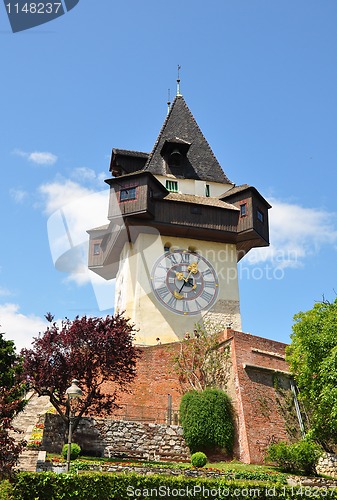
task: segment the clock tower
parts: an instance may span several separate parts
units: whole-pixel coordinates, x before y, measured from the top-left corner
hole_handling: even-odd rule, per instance
[[[251,248],[269,245],[268,212],[270,206],[254,187],[247,184],[236,186],[227,178],[182,96],[178,92],[150,154],[113,148],[110,165],[111,177],[105,181],[110,187],[108,225],[89,230],[89,268],[106,279],[116,279],[115,310],[130,318],[138,330],[136,343],[147,345],[179,341],[188,332],[192,332],[197,324],[212,324],[220,330],[227,326],[241,331],[240,308],[237,263]]]

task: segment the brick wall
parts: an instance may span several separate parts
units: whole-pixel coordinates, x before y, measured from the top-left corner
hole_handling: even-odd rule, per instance
[[[132,384],[130,393],[122,393],[118,400],[118,404],[122,405],[121,410],[115,413],[115,417],[123,416],[127,413],[131,420],[136,420],[138,416],[144,421],[163,423],[167,420],[168,400],[168,394],[172,397],[173,418],[177,411],[178,411],[181,397],[181,389],[177,375],[173,368],[173,359],[179,353],[180,347],[180,342],[160,345],[141,347],[141,356],[137,364],[137,377],[134,383]]]
[[[266,448],[270,443],[283,440],[292,441],[299,437],[299,427],[290,389],[289,368],[284,358],[286,344],[240,332],[228,330],[224,333],[224,342],[230,343],[232,367],[232,376],[226,390],[231,397],[235,408],[237,435],[234,452],[239,459],[247,463],[263,463]]]
[[[292,398],[289,382],[288,366],[284,358],[286,344],[228,329],[223,332],[220,349],[229,348],[229,356],[224,356],[224,370],[228,372],[225,383],[219,385],[228,393],[232,400],[235,414],[236,437],[233,456],[242,461],[248,463],[263,463],[266,448],[272,442],[282,440],[291,441],[299,437],[299,428],[295,411],[292,407]],[[173,368],[173,358],[179,353],[180,342],[168,344],[141,347],[141,357],[137,364],[137,377],[131,387],[131,393],[122,394],[118,401],[123,406],[115,417],[132,420],[140,420],[157,423],[167,422],[168,393],[172,396],[173,416],[178,409],[182,394],[178,377]],[[125,418],[125,411],[129,413]]]

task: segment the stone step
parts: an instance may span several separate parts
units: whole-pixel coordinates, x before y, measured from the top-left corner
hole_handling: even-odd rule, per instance
[[[19,471],[24,471],[35,472],[36,470],[36,466],[39,452],[36,450],[31,450],[25,449],[20,456],[19,459],[18,463],[15,469]]]
[[[10,432],[17,442],[24,439],[28,442],[35,424],[44,422],[44,415],[51,406],[49,399],[47,396],[38,397],[37,393],[32,392],[27,394],[26,398],[28,401],[26,406],[23,411],[18,414],[13,420],[12,425],[18,432]],[[39,451],[25,448],[21,454],[16,469],[23,471],[35,471],[38,457]]]
[[[27,428],[35,425],[51,406],[48,396],[44,396],[38,397],[37,393],[31,393],[27,395],[29,401],[23,411],[18,414],[13,420],[13,426],[20,431],[24,432],[26,435]]]

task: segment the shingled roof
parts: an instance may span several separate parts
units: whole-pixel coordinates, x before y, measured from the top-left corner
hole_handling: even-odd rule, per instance
[[[232,184],[224,173],[213,152],[190,111],[184,99],[181,95],[177,95],[174,101],[147,162],[144,169],[156,175],[166,175],[171,173],[162,155],[163,147],[166,142],[174,142],[178,144],[183,142],[190,145],[187,154],[187,161],[184,173],[185,178],[216,182],[221,183]]]
[[[199,196],[188,194],[173,193],[169,193],[168,195],[164,197],[164,200],[172,201],[176,201],[188,203],[205,205],[210,206],[223,208],[235,211],[239,211],[239,208],[233,205],[226,202],[222,201],[217,198],[213,197],[209,197]]]

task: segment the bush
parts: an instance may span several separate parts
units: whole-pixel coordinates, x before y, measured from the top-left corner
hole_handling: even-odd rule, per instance
[[[13,485],[13,499],[18,500],[31,500],[37,498],[41,500],[103,500],[125,500],[148,497],[151,491],[151,498],[159,498],[163,500],[168,500],[174,498],[182,500],[192,496],[194,500],[202,500],[206,498],[223,499],[247,500],[247,497],[251,497],[270,500],[270,496],[282,500],[292,500],[304,498],[303,487],[289,487],[283,484],[258,482],[215,479],[200,477],[196,478],[179,476],[127,474],[84,473],[80,474],[31,473],[25,472],[15,475]],[[315,500],[327,500],[327,488],[314,490]],[[337,492],[329,490],[329,500],[337,500]],[[154,495],[156,490],[160,494]],[[189,490],[192,494],[186,494]],[[219,492],[216,496],[214,492]]]
[[[266,459],[276,463],[280,468],[286,472],[302,472],[306,475],[316,475],[316,466],[319,459],[322,454],[322,450],[321,447],[312,441],[308,440],[303,440],[293,444],[287,444],[283,442],[272,444],[268,449]]]
[[[13,498],[12,493],[12,485],[9,480],[1,480],[0,483],[0,500],[7,500],[11,498]]]
[[[229,454],[232,450],[234,438],[234,427],[232,415],[232,406],[229,398],[223,391],[216,389],[207,389],[200,392],[196,391],[192,391],[185,394],[181,400],[180,411],[181,421],[185,440],[192,453],[201,450],[207,451],[218,447],[226,450]]]
[[[207,456],[202,452],[197,452],[191,455],[191,464],[195,467],[200,468],[205,466],[207,462]]]
[[[73,460],[77,459],[81,452],[81,449],[79,445],[75,443],[73,443],[71,444],[70,453],[70,459]],[[66,444],[63,446],[62,453],[63,458],[67,459],[68,445],[69,444]]]

